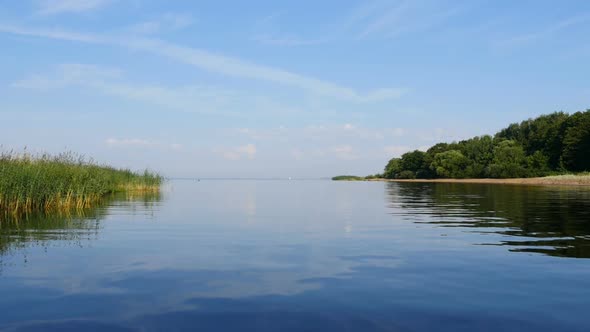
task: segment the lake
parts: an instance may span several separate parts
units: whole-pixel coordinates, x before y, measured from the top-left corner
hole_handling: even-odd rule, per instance
[[[590,189],[500,185],[358,182],[337,182],[317,180],[171,180],[158,195],[119,195],[106,201],[102,207],[82,213],[46,217],[30,216],[28,220],[2,222],[0,233],[0,329],[12,331],[64,330],[153,331],[199,330],[206,331],[590,331]]]

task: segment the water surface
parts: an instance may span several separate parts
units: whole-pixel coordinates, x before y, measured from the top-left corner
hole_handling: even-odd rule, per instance
[[[115,197],[101,207],[78,216],[31,217],[18,223],[3,221],[0,232],[0,329],[22,331],[52,330],[167,331],[185,330],[216,331],[590,331],[590,319],[586,313],[590,303],[590,198],[589,189],[499,185],[305,181],[268,181],[174,180],[158,196]]]

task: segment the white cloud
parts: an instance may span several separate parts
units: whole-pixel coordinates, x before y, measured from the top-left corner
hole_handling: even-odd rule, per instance
[[[422,141],[435,142],[450,142],[458,140],[463,138],[463,136],[459,135],[457,131],[453,129],[439,128],[435,128],[427,131],[421,131],[416,133],[416,137]]]
[[[403,128],[393,128],[392,127],[391,132],[394,136],[399,136],[397,137],[403,136],[407,134],[407,130]]]
[[[352,124],[348,123],[343,125],[310,125],[306,127],[298,128],[291,128],[281,127],[264,129],[242,128],[232,129],[234,134],[245,136],[253,140],[271,140],[275,142],[282,141],[294,141],[298,140],[331,142],[338,142],[354,140],[378,141],[394,139],[410,135],[407,130],[403,128],[374,128],[358,127]]]
[[[262,44],[268,45],[283,46],[291,46],[289,47],[298,46],[302,46],[315,45],[323,43],[325,41],[318,39],[302,39],[294,37],[288,36],[279,36],[267,34],[259,34],[255,36],[254,35],[253,40]]]
[[[400,98],[401,97],[408,92],[407,89],[389,88],[382,88],[371,92],[365,96],[361,97],[361,100],[368,103]]]
[[[144,139],[132,138],[116,139],[118,138],[109,138],[105,140],[105,142],[108,146],[115,147],[127,147],[132,146],[149,147],[154,146],[154,143]]]
[[[257,147],[253,144],[247,144],[245,145],[239,146],[231,148],[220,148],[214,149],[214,152],[220,155],[225,159],[230,160],[239,160],[243,158],[246,158],[251,160],[255,158],[257,151]]]
[[[305,154],[302,150],[298,148],[295,148],[291,150],[290,154],[294,160],[300,160],[304,158]]]
[[[351,146],[347,145],[342,145],[344,146],[339,146],[334,148],[334,152],[338,153],[347,154],[352,153],[353,149]]]
[[[284,17],[283,13],[278,12],[266,16],[255,22],[255,29],[257,32],[252,39],[260,44],[278,46],[285,46],[289,47],[300,46],[304,46],[320,44],[325,41],[321,39],[317,39],[316,35],[314,39],[309,39],[297,37],[291,34],[282,33],[283,27],[280,23],[278,18]]]
[[[387,146],[383,148],[383,152],[389,157],[398,157],[405,153],[414,150],[410,147],[406,146]]]
[[[44,75],[34,75],[17,81],[12,84],[13,87],[20,88],[43,90],[57,89],[79,84],[83,84],[95,86],[100,82],[110,79],[115,79],[121,77],[121,71],[117,69],[103,67],[99,66],[82,64],[62,64],[57,66],[55,74],[50,76]]]
[[[332,83],[311,77],[301,75],[278,68],[265,66],[252,63],[235,58],[212,53],[203,50],[181,46],[154,39],[138,39],[130,41],[130,46],[164,56],[206,70],[234,77],[254,79],[277,83],[300,88],[313,93],[359,102],[383,100],[383,97],[390,98],[398,98],[404,93],[400,90],[398,94],[387,93],[387,95],[381,94],[374,96],[372,92],[366,95],[359,94],[355,90]],[[386,89],[391,92],[396,89]]]
[[[403,19],[403,16],[408,7],[409,3],[407,2],[401,2],[403,3],[398,3],[391,7],[381,8],[378,6],[373,5],[369,7],[365,7],[361,9],[362,12],[359,16],[359,18],[367,18],[368,20],[367,25],[359,35],[359,37],[364,37],[377,32],[381,32],[386,29],[392,29],[392,26],[399,30],[399,21]]]
[[[358,157],[355,153],[354,149],[352,146],[348,145],[342,145],[332,148],[332,151],[337,159],[350,160],[357,159]]]
[[[142,38],[117,38],[113,39],[52,29],[31,29],[12,26],[0,25],[0,32],[65,40],[92,43],[104,43],[137,49],[165,57],[208,71],[223,75],[234,77],[259,80],[294,87],[316,94],[359,103],[384,101],[401,97],[408,90],[397,88],[382,88],[363,94],[358,92],[353,89],[330,82],[292,72],[279,68],[255,64],[238,58],[212,53],[201,49],[186,47],[156,39]]]
[[[92,91],[112,96],[138,101],[175,110],[187,112],[224,114],[228,115],[237,104],[243,105],[250,103],[252,108],[258,107],[249,96],[244,97],[240,93],[215,87],[199,86],[191,86],[169,87],[159,85],[137,84],[125,82],[121,71],[117,69],[99,66],[82,64],[64,64],[58,65],[54,73],[43,75],[37,74],[14,82],[11,87],[41,90],[48,90],[75,87],[87,88]]]
[[[186,28],[190,26],[194,23],[194,19],[190,15],[186,14],[172,13],[167,13],[155,19],[147,21],[132,25],[129,29],[130,32],[138,34],[151,34],[158,33],[164,31],[171,31],[178,30]]]
[[[444,7],[442,2],[432,2],[416,0],[414,1],[403,1],[399,2],[377,1],[366,3],[354,10],[348,26],[361,31],[357,34],[357,38],[381,37],[388,38],[395,37],[403,33],[408,33],[427,30],[441,24],[451,17],[461,12],[464,8],[460,7]]]
[[[570,17],[550,25],[535,32],[530,33],[517,36],[501,41],[497,46],[518,46],[522,45],[546,38],[561,31],[571,27],[577,25],[590,21],[590,13],[585,13]]]
[[[56,28],[43,28],[39,29],[35,28],[30,28],[12,25],[0,24],[0,32],[8,33],[10,34],[53,39],[89,43],[112,43],[112,40],[110,41],[102,37],[96,35],[80,33]]]
[[[174,150],[178,150],[182,149],[182,145],[177,143],[168,144],[157,141],[150,140],[137,138],[109,138],[105,140],[105,144],[110,147],[115,148],[160,148]]]
[[[253,159],[255,156],[257,152],[256,146],[252,144],[246,144],[248,145],[241,146],[236,149],[237,152],[248,157],[248,159]]]
[[[182,29],[187,27],[193,24],[194,20],[192,16],[188,14],[172,13],[168,13],[164,14],[161,20],[164,24],[168,24],[170,25],[172,29]]]
[[[65,13],[77,13],[95,10],[101,8],[113,0],[39,0],[37,1],[39,9],[37,13],[41,15],[53,15]]]
[[[176,143],[173,143],[169,145],[172,150],[180,150],[184,147],[180,144]]]

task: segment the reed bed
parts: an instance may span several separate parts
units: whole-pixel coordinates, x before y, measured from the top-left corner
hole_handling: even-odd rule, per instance
[[[133,172],[127,169],[118,169],[108,166],[98,164],[81,156],[71,153],[64,153],[54,156],[45,154],[35,155],[24,153],[7,152],[0,154],[0,213],[17,215],[37,211],[49,212],[88,208],[101,200],[104,196],[112,193],[129,191],[150,192],[158,191],[163,178],[155,173],[147,171],[140,173]]]

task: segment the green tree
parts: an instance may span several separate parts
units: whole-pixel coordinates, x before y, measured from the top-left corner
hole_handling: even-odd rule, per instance
[[[558,169],[563,146],[563,139],[567,121],[569,117],[567,113],[559,112],[555,113],[541,116],[532,121],[530,125],[530,132],[528,136],[528,142],[524,145],[527,155],[531,156],[538,151],[542,152],[547,158],[548,166],[554,169]]]
[[[426,154],[425,152],[417,150],[413,150],[415,151],[404,153],[401,158],[401,166],[402,170],[411,171],[415,173],[424,167],[424,162]]]
[[[493,159],[493,152],[494,144],[492,136],[484,135],[486,136],[475,137],[471,139],[459,142],[458,147],[461,153],[468,159],[468,163],[465,168],[463,177],[477,178],[486,177],[487,175],[486,171]]]
[[[398,174],[402,171],[401,164],[401,159],[399,158],[392,158],[385,167],[383,175],[385,178],[392,179],[396,178]]]
[[[415,150],[414,151],[403,154],[400,161],[401,165],[402,172],[405,171],[412,172],[415,178],[430,178],[434,177],[434,173],[430,171],[429,166],[430,163],[428,158],[428,154],[426,152]],[[404,176],[408,176],[409,173],[404,173]]]
[[[500,142],[494,149],[494,156],[493,161],[489,168],[489,176],[497,178],[514,178],[527,176],[527,172],[525,168],[526,162],[525,153],[523,147],[513,140],[505,140]]]
[[[554,171],[590,171],[590,110],[570,115],[561,111],[512,124],[498,132],[493,138],[487,135],[458,142],[436,144],[425,152],[417,151],[408,152],[392,164],[386,166],[386,176],[397,179],[403,171],[406,178],[410,173],[417,178],[429,178],[438,176],[453,177],[496,177],[500,178],[511,177],[542,176]],[[456,165],[461,165],[462,171],[457,171]],[[437,159],[436,155],[446,152]],[[462,158],[455,152],[462,153]]]
[[[397,176],[398,179],[415,179],[416,177],[416,176],[415,172],[407,170],[403,170],[405,171],[400,172]]]
[[[427,150],[427,154],[434,156],[435,155],[438,153],[444,152],[450,150],[450,144],[446,143],[438,143],[431,147]]]
[[[437,153],[435,156],[431,166],[439,177],[448,178],[461,178],[465,177],[465,169],[469,162],[469,159],[463,155],[460,151],[456,150],[450,150],[445,152]]]
[[[563,151],[561,159],[563,165],[566,169],[574,171],[586,171],[590,170],[590,109],[585,112],[578,112],[572,115],[568,120],[568,124],[563,141]]]
[[[529,176],[543,176],[547,175],[550,171],[549,162],[549,158],[545,154],[540,151],[536,151],[533,155],[527,157],[527,160],[526,160]]]
[[[534,119],[529,119],[524,121],[519,124],[512,124],[508,127],[500,131],[496,136],[497,139],[515,140],[523,147],[527,156],[532,156],[535,152],[540,151],[548,157],[547,163],[551,169],[558,169],[560,166],[560,159],[563,146],[562,143],[569,115],[563,112],[556,112],[554,113],[540,116]]]

